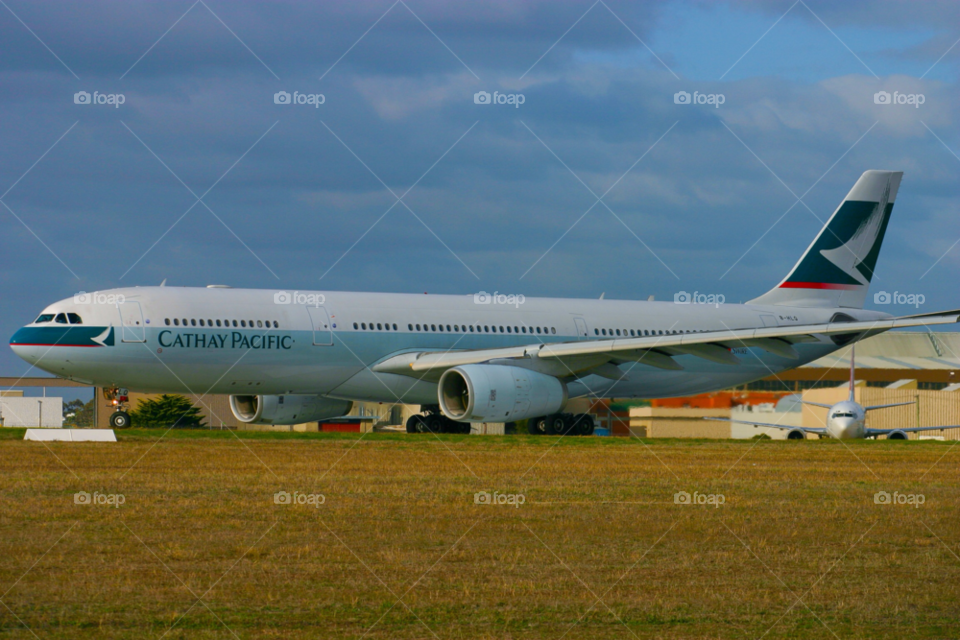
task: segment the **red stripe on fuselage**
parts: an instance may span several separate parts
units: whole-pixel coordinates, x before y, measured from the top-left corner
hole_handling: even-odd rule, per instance
[[[814,289],[841,290],[853,290],[863,285],[851,285],[828,283],[804,282],[785,282],[778,287],[781,288],[791,288]]]

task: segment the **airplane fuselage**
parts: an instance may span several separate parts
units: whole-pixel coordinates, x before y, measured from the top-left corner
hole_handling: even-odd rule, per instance
[[[437,383],[394,373],[374,373],[370,368],[390,357],[409,352],[465,350],[773,326],[805,325],[829,322],[839,311],[855,321],[888,318],[884,313],[858,309],[602,300],[367,293],[324,291],[305,292],[220,288],[136,287],[80,295],[51,304],[36,321],[20,329],[11,340],[11,347],[24,360],[55,375],[105,387],[116,386],[144,392],[183,392],[225,394],[316,394],[351,400],[436,404]],[[731,347],[740,364],[717,363],[692,355],[675,355],[683,370],[671,371],[636,362],[618,363],[623,379],[589,375],[568,381],[569,396],[656,398],[709,392],[763,378],[823,357],[840,347],[828,336],[794,345],[800,358],[781,357],[755,347]]]

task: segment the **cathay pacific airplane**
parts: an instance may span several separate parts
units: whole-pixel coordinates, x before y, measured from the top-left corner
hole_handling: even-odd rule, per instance
[[[296,292],[226,288],[139,287],[80,294],[52,304],[11,338],[11,348],[28,363],[60,377],[117,390],[230,395],[234,416],[246,423],[295,424],[344,415],[355,400],[420,404],[424,412],[408,421],[408,431],[459,432],[473,422],[503,422],[529,419],[531,433],[592,433],[590,417],[563,412],[570,397],[655,398],[703,393],[746,383],[816,360],[847,344],[890,329],[958,322],[960,310],[900,317],[862,309],[903,173],[869,170],[862,175],[789,274],[770,291],[744,304],[721,304],[680,295],[672,302],[531,298],[499,295],[420,295],[324,291]],[[130,424],[122,403],[110,419],[114,427]]]

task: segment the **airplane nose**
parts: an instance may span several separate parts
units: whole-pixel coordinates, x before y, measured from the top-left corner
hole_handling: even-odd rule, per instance
[[[30,332],[27,327],[22,327],[10,338],[10,348],[16,355],[30,364],[37,364],[39,347],[31,343]]]

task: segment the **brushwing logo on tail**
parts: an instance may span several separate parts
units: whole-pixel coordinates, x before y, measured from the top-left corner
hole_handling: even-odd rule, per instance
[[[872,274],[872,268],[868,267],[868,274],[863,274],[859,268],[869,254],[877,240],[883,225],[884,217],[889,199],[891,185],[888,179],[879,202],[875,206],[873,212],[862,222],[848,241],[836,249],[821,250],[820,254],[852,278],[865,286],[869,285]]]
[[[861,290],[869,285],[873,275],[882,241],[893,206],[891,199],[895,194],[893,180],[897,173],[887,177],[876,200],[845,200],[785,281],[780,284],[780,288],[790,288],[836,290]]]

